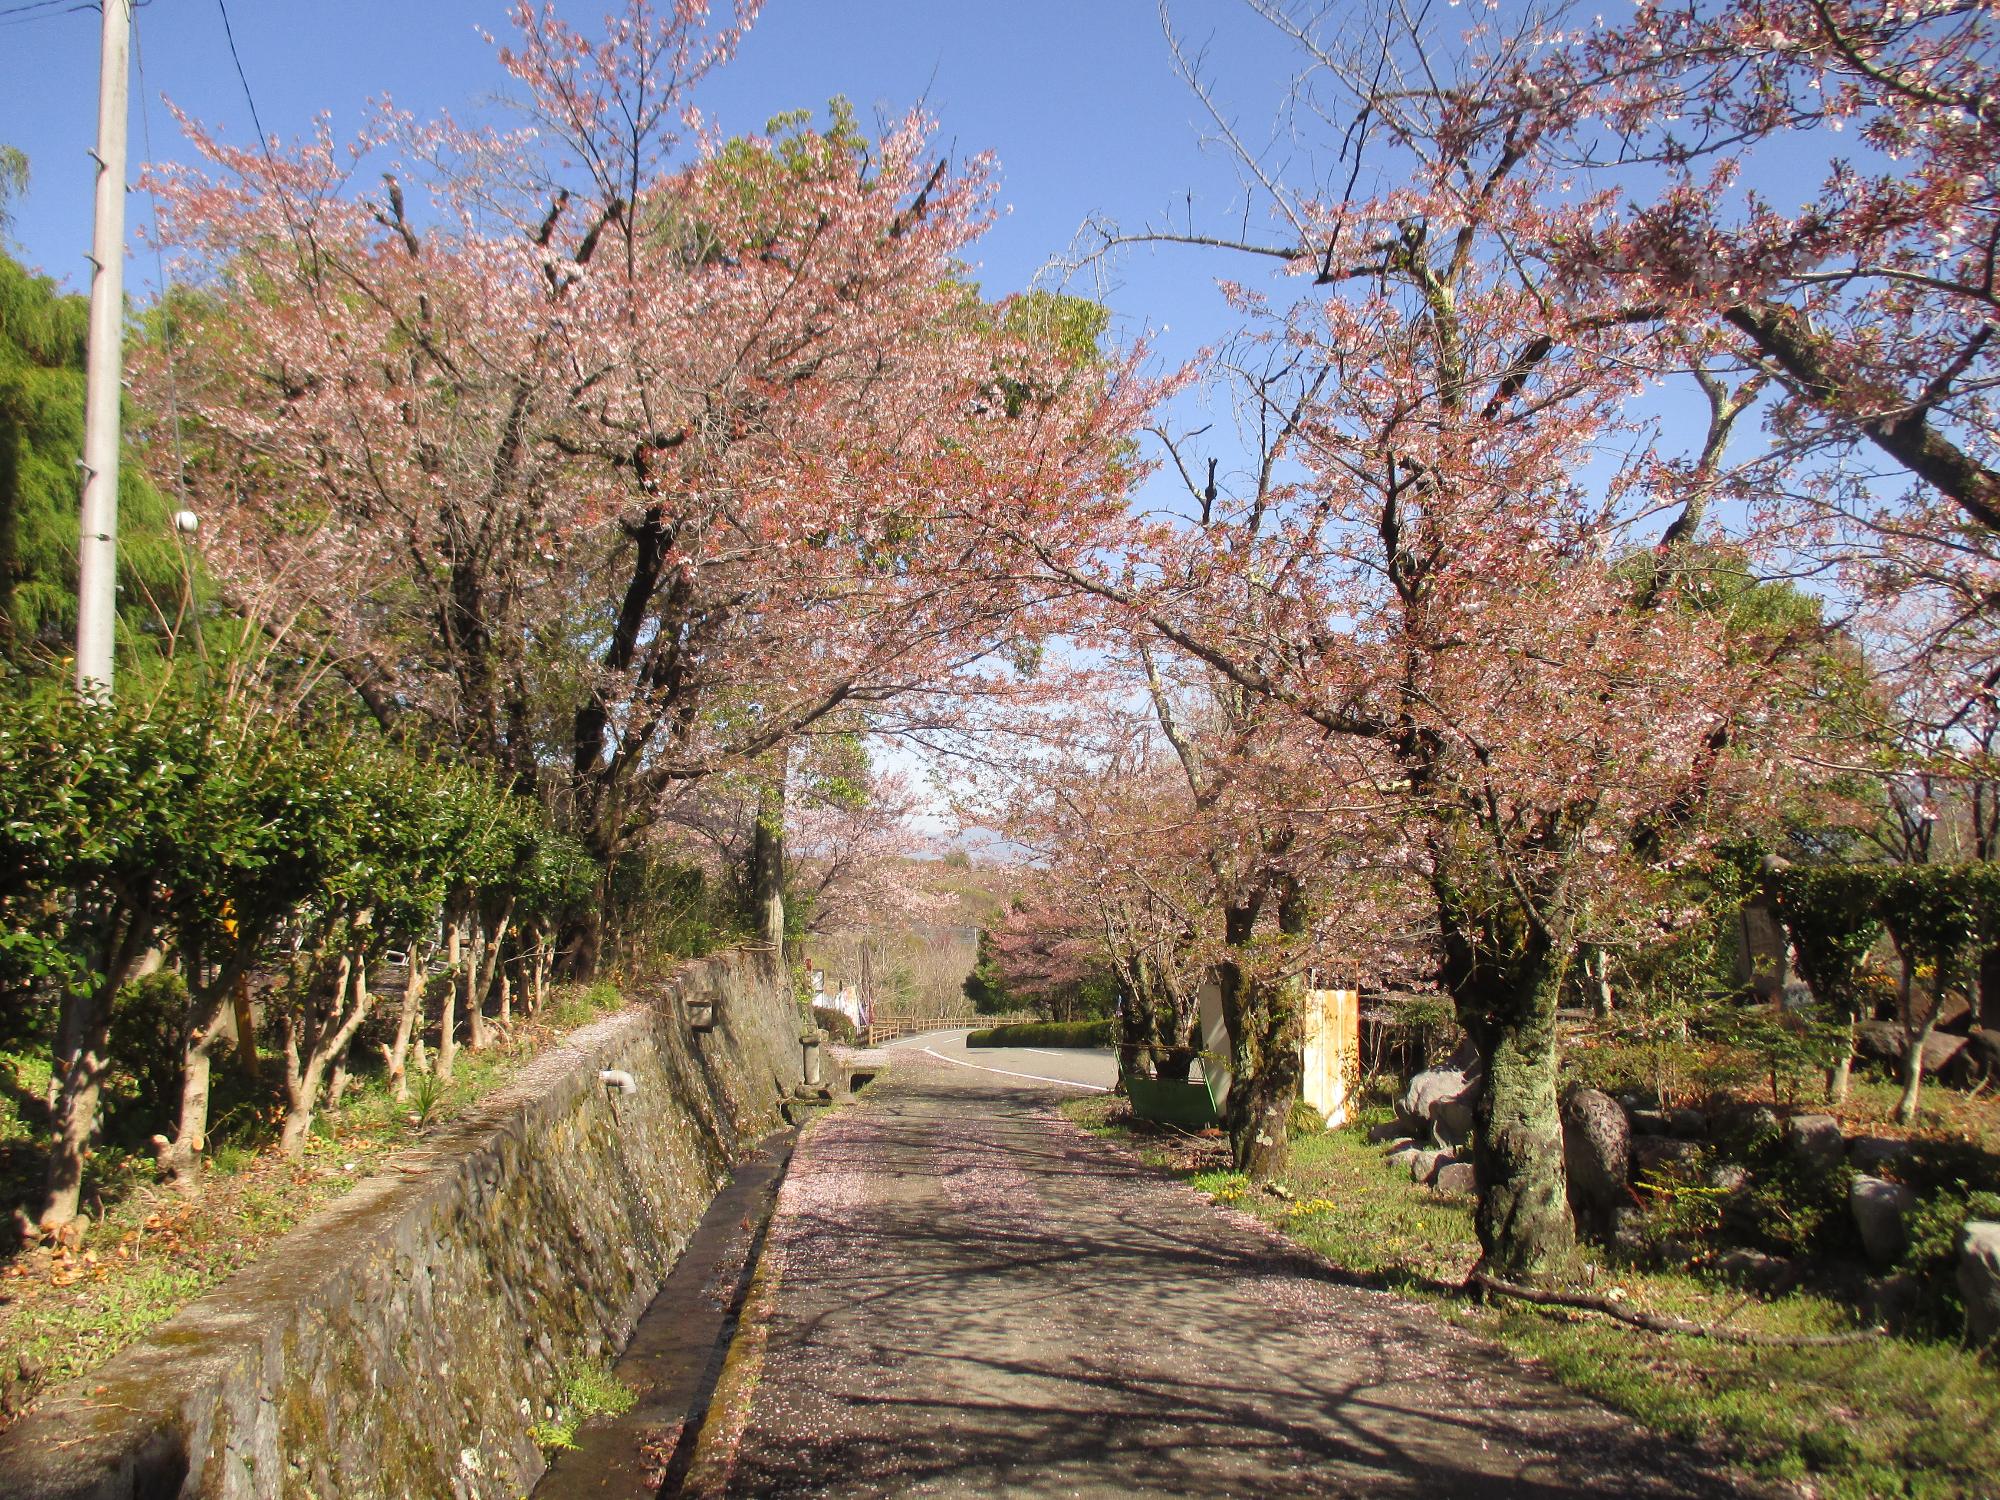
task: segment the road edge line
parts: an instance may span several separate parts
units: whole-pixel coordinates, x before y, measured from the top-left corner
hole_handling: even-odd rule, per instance
[[[924,1047],[924,1054],[953,1065],[1002,1076],[1103,1093],[1115,1092],[1111,1087],[1095,1085],[1071,1080],[1057,1079],[993,1068],[945,1056],[928,1047]]]

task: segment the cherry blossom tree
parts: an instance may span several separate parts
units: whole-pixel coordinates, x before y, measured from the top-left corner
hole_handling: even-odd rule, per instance
[[[1234,244],[1283,268],[1275,287],[1231,287],[1247,332],[1217,372],[1235,382],[1252,458],[1235,477],[1190,463],[1184,512],[1139,527],[1113,558],[1013,534],[1055,576],[1107,603],[1260,702],[1284,707],[1320,737],[1324,796],[1374,797],[1405,839],[1437,925],[1441,977],[1484,1072],[1473,1145],[1484,1269],[1496,1275],[1534,1274],[1551,1267],[1571,1240],[1556,1101],[1556,1007],[1574,957],[1606,921],[1700,853],[1726,810],[1755,804],[1773,784],[1778,738],[1797,732],[1769,707],[1801,632],[1746,620],[1712,578],[1753,564],[1752,536],[1719,546],[1738,484],[1727,440],[1745,397],[1670,325],[1610,298],[1556,297],[1557,272],[1535,231],[1568,210],[1552,165],[1531,151],[1535,122],[1483,104],[1533,42],[1515,33],[1450,45],[1412,19],[1402,32],[1347,29],[1339,51],[1300,29],[1317,90],[1303,93],[1346,140],[1347,157],[1297,185],[1265,177],[1275,233]],[[1680,446],[1649,422],[1640,397],[1677,371],[1708,397],[1709,421]]]
[[[294,150],[231,148],[191,126],[209,169],[163,177],[165,228],[199,291],[153,381],[173,373],[199,442],[188,480],[220,516],[218,556],[249,577],[282,573],[315,604],[306,619],[380,718],[407,719],[506,766],[523,787],[547,781],[600,861],[614,861],[656,818],[677,784],[757,761],[833,716],[940,691],[1005,639],[1036,586],[986,562],[978,517],[1000,511],[1065,523],[1116,511],[1127,480],[1124,440],[1149,398],[1145,385],[1099,355],[1089,319],[1047,296],[989,305],[964,281],[962,265],[991,212],[991,163],[937,159],[916,116],[870,141],[840,106],[822,129],[790,116],[768,135],[723,141],[698,125],[690,90],[734,49],[750,9],[711,29],[700,7],[629,3],[595,39],[525,4],[501,58],[530,122],[511,131],[415,121],[390,109],[347,151],[326,131]]]

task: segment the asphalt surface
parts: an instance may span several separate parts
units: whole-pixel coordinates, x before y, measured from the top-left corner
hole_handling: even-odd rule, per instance
[[[1110,1048],[967,1048],[968,1029],[922,1034],[902,1039],[882,1049],[891,1052],[922,1053],[969,1072],[976,1078],[983,1073],[989,1086],[1000,1087],[1047,1085],[1065,1095],[1110,1091],[1117,1081],[1116,1053]]]
[[[1292,1496],[1719,1495],[1735,1492],[1728,1476],[1461,1332],[1430,1309],[1354,1285],[1294,1252],[1247,1216],[1220,1209],[1070,1126],[1052,1111],[1111,1066],[1106,1055],[966,1051],[934,1036],[910,1039],[861,1103],[820,1121],[802,1140],[781,1193],[756,1290],[730,1358],[740,1377],[705,1465],[715,1491],[736,1495]]]

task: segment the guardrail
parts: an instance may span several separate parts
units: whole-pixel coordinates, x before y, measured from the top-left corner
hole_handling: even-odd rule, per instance
[[[872,1047],[908,1036],[936,1030],[982,1027],[1031,1021],[1037,1019],[1031,1012],[1001,1016],[971,1016],[965,1015],[891,1018],[872,1023],[862,1029],[865,1045]]]

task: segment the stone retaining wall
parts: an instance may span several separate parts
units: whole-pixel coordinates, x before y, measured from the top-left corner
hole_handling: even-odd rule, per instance
[[[502,1090],[281,1240],[264,1258],[0,1436],[0,1495],[23,1500],[146,1500],[185,1496],[408,1500],[418,1496],[521,1497],[545,1467],[529,1432],[567,1361],[617,1352],[684,1245],[740,1145],[773,1127],[801,1072],[798,1011],[783,977],[755,959],[731,955],[689,966],[654,1004],[626,1010],[581,1030]],[[691,1033],[688,1001],[714,1000],[715,1030]],[[630,1072],[638,1087],[630,1096],[599,1081],[604,1068]]]

